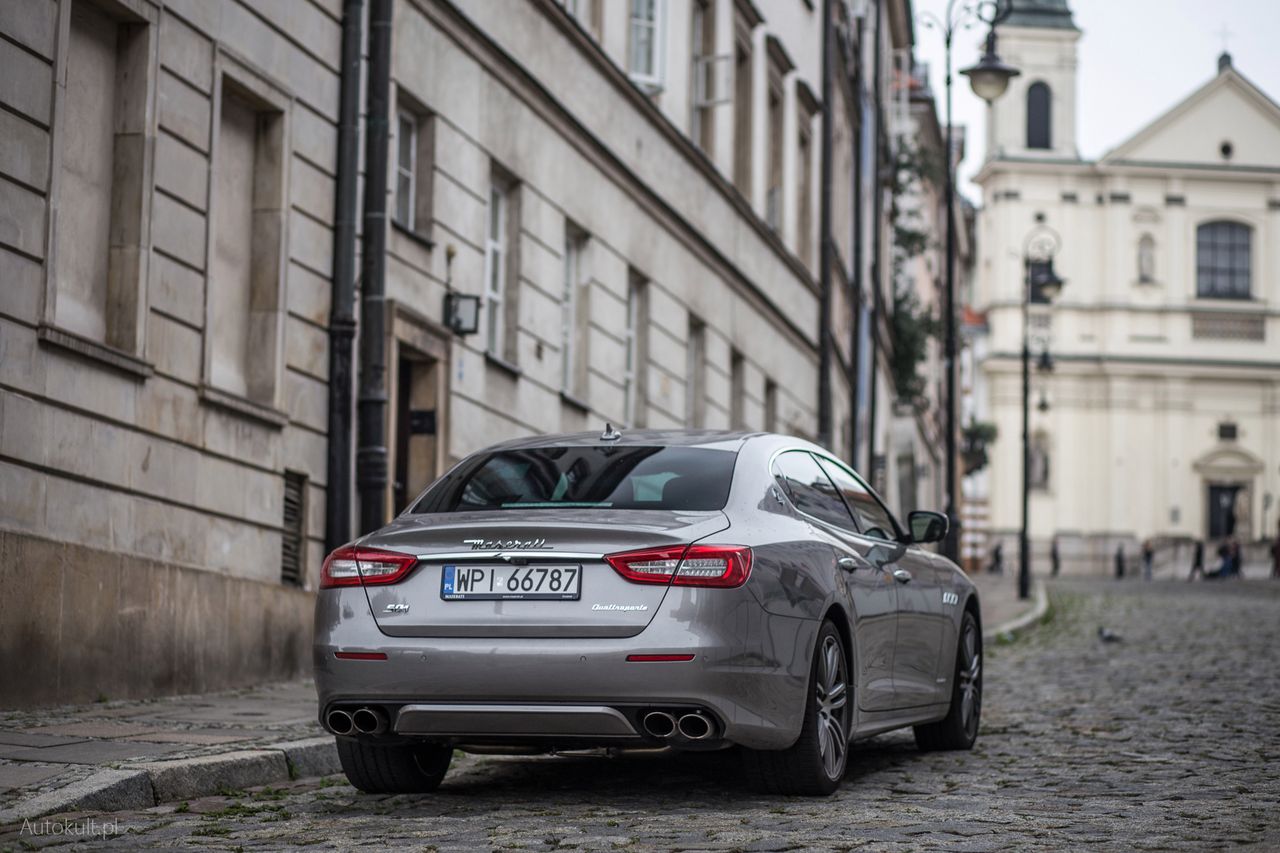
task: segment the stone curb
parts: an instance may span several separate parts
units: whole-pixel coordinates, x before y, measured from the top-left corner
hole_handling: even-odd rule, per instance
[[[1034,603],[1031,610],[985,631],[983,635],[984,643],[995,642],[1002,636],[1007,636],[1011,637],[1023,632],[1040,622],[1047,614],[1049,607],[1048,595],[1043,583],[1037,580],[1033,585],[1032,592]]]
[[[160,803],[212,795],[225,791],[289,781],[293,779],[330,775],[342,771],[333,737],[317,737],[296,741],[276,743],[263,747],[189,759],[144,763],[130,769],[107,769],[53,791],[38,795],[0,811],[0,826],[56,813],[87,811],[112,811],[149,808]]]

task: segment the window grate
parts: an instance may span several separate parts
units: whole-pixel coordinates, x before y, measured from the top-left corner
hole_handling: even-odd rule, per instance
[[[299,587],[304,586],[305,568],[304,552],[305,544],[305,497],[308,477],[301,472],[286,471],[284,477],[284,491],[282,529],[281,574],[281,584]]]

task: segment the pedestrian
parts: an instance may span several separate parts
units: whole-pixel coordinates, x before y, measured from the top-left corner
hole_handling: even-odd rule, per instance
[[[1003,575],[1002,552],[1002,543],[998,541],[995,545],[992,551],[992,561],[989,568],[990,573],[999,575]]]
[[[1230,576],[1238,578],[1242,576],[1242,551],[1241,546],[1237,540],[1233,537],[1230,541],[1229,546],[1229,566]]]
[[[1196,539],[1193,554],[1193,563],[1188,580],[1195,580],[1198,574],[1202,580],[1204,576],[1204,541]]]
[[[1152,580],[1154,549],[1151,539],[1147,539],[1143,541],[1142,550],[1143,572],[1143,580],[1148,581]]]
[[[1059,540],[1056,534],[1051,541],[1050,557],[1051,559],[1051,577],[1055,578],[1059,575],[1061,566],[1059,547]]]
[[[1271,554],[1273,562],[1271,576],[1273,578],[1280,578],[1280,520],[1277,521],[1277,534],[1271,548]]]
[[[1123,545],[1121,544],[1117,546],[1114,559],[1115,567],[1115,576],[1117,580],[1123,580],[1125,575],[1125,559]]]

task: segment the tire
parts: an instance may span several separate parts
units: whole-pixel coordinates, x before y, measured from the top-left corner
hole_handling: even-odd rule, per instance
[[[752,787],[762,793],[796,796],[828,796],[837,790],[847,767],[851,708],[847,659],[840,635],[830,621],[825,621],[819,632],[812,664],[801,732],[795,744],[784,750],[744,750],[743,757],[745,776]]]
[[[970,750],[977,738],[981,712],[982,690],[982,641],[976,618],[966,609],[958,636],[952,695],[948,714],[941,721],[914,727],[915,740],[921,751]]]
[[[352,785],[363,792],[380,794],[423,793],[434,791],[440,784],[450,764],[453,750],[449,747],[429,744],[372,745],[353,738],[336,737],[339,758],[345,774]]]

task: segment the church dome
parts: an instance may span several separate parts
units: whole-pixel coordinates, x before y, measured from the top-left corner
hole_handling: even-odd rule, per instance
[[[1062,29],[1076,29],[1067,0],[1012,0],[1012,12],[1001,24],[1009,26]]]

